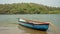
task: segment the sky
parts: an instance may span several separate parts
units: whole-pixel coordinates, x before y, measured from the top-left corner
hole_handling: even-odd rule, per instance
[[[45,5],[55,7],[60,7],[60,0],[0,0],[0,4],[7,4],[18,3],[33,3]]]

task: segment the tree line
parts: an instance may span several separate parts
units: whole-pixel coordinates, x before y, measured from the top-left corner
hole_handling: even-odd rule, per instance
[[[15,3],[11,4],[0,4],[0,14],[60,14],[60,7],[50,7],[39,4],[31,3]]]

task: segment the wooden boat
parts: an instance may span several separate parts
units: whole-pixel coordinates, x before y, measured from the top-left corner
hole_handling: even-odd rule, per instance
[[[31,20],[23,19],[18,18],[18,20],[19,24],[24,26],[27,27],[34,29],[45,31],[47,31],[49,27],[49,22],[43,22],[35,21]]]

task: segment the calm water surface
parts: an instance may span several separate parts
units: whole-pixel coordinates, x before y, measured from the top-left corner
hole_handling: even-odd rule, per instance
[[[60,34],[60,14],[24,14],[26,15],[20,14],[22,15],[0,15],[0,34]],[[34,29],[27,28],[20,25],[18,25],[18,21],[17,21],[19,17],[28,18],[26,19],[35,20],[47,22],[45,21],[50,22],[52,22],[54,24],[55,28],[50,26],[48,30],[46,31],[32,30]]]

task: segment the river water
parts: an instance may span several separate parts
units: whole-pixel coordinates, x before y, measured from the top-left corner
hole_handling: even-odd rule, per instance
[[[16,15],[0,15],[0,34],[60,34],[60,14],[19,14],[21,15],[18,14]],[[34,30],[29,28],[23,27],[25,26],[18,25],[18,18],[21,18],[19,17],[26,18],[32,20],[36,20],[40,21],[49,22],[53,23],[55,27],[49,26],[49,29],[46,31]]]

